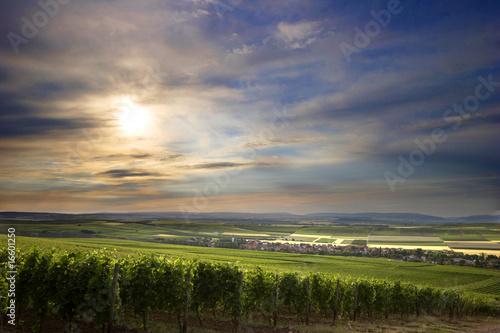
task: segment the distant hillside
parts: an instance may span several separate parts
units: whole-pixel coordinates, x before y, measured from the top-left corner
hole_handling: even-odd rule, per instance
[[[288,223],[321,222],[321,223],[328,222],[345,224],[356,223],[412,224],[427,223],[500,223],[500,215],[479,215],[464,217],[458,217],[446,218],[429,215],[410,213],[375,213],[371,212],[365,213],[318,213],[302,215],[297,215],[286,213],[245,213],[223,212],[213,212],[211,213],[195,213],[189,214],[189,220],[198,220],[206,222],[223,222],[230,221],[234,223],[242,222],[261,223],[284,222]],[[185,220],[183,213],[177,212],[98,213],[90,214],[69,214],[49,213],[27,212],[0,212],[0,219],[5,220],[27,220],[32,221],[63,220],[67,221],[76,220],[89,220],[102,219],[125,220],[153,220],[166,219]]]
[[[419,214],[411,213],[374,213],[370,212],[366,213],[353,213],[349,214],[343,213],[318,213],[305,215],[312,218],[316,217],[327,218],[349,219],[366,220],[370,221],[401,222],[418,222],[422,223],[431,222],[444,222],[445,218],[435,216]]]

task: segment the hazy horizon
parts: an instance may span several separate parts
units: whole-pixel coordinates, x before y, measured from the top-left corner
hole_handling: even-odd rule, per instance
[[[500,2],[488,1],[328,1],[154,0],[137,2],[132,0],[70,2],[61,0],[23,1],[1,2],[0,51],[0,211],[115,212],[286,212],[297,214],[324,212],[369,212],[416,213],[447,217],[499,214],[500,208],[500,156],[498,152],[500,112]]]
[[[471,215],[463,216],[451,216],[431,215],[414,212],[356,212],[352,213],[340,212],[316,212],[304,214],[295,214],[287,212],[280,212],[274,211],[256,213],[258,212],[232,211],[218,211],[194,212],[168,211],[104,211],[82,212],[68,212],[46,211],[9,211],[5,210],[0,212],[0,214],[5,213],[17,213],[21,214],[25,213],[36,214],[58,214],[81,215],[118,214],[179,214],[179,216],[184,216],[189,220],[190,217],[196,214],[244,214],[249,215],[253,214],[264,215],[268,214],[300,216],[328,214],[337,215],[351,215],[362,214],[367,215],[371,214],[392,215],[400,214],[403,215],[421,215],[442,218],[466,218],[476,216],[491,216],[500,217],[500,211],[493,212],[492,214]]]

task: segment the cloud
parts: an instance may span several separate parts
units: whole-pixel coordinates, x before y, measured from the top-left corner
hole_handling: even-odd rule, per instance
[[[137,177],[141,177],[160,176],[160,174],[156,173],[148,172],[144,170],[138,169],[113,169],[115,170],[110,170],[98,173],[97,175],[99,176],[103,176],[113,178],[120,178]]]
[[[207,163],[199,164],[191,166],[192,169],[214,169],[235,168],[240,167],[259,166],[268,166],[271,164],[262,162],[251,163],[247,163],[225,162],[210,162],[212,163]]]
[[[305,146],[311,143],[318,142],[326,140],[326,136],[309,136],[304,133],[298,133],[295,131],[283,137],[278,137],[270,139],[265,138],[265,139],[259,137],[255,138],[251,137],[250,140],[243,145],[242,148],[247,149],[265,149],[274,147],[291,146],[296,147]]]
[[[52,133],[53,135],[55,131],[70,131],[80,129],[96,127],[96,123],[93,119],[77,118],[68,119],[39,117],[29,117],[5,119],[5,117],[0,124],[0,138],[13,137],[21,137],[42,135]]]
[[[145,159],[153,157],[153,155],[151,154],[146,153],[138,154],[125,154],[119,153],[121,154],[112,154],[104,156],[98,156],[93,158],[97,159],[101,159],[99,160],[106,159],[130,159],[128,158],[137,159]]]
[[[232,52],[239,55],[243,55],[251,53],[254,48],[253,46],[243,45],[242,47],[234,49]]]
[[[174,161],[186,158],[187,156],[183,155],[185,154],[176,153],[174,154],[169,154],[161,158],[160,161],[164,162],[167,161]]]
[[[321,31],[317,22],[304,22],[292,23],[280,22],[277,26],[277,30],[275,36],[285,42],[293,49],[303,48],[311,44],[317,40],[318,36]]]

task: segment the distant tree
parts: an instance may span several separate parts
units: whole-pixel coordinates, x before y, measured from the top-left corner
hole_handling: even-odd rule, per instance
[[[476,267],[480,267],[482,266],[481,263],[480,258],[478,257],[476,257],[475,261],[475,265]]]

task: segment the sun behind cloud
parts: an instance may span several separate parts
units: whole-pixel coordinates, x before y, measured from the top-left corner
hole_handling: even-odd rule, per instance
[[[129,99],[123,99],[118,102],[119,115],[118,115],[120,124],[123,130],[129,135],[138,135],[142,133],[149,122],[149,118],[148,114],[146,110]]]

